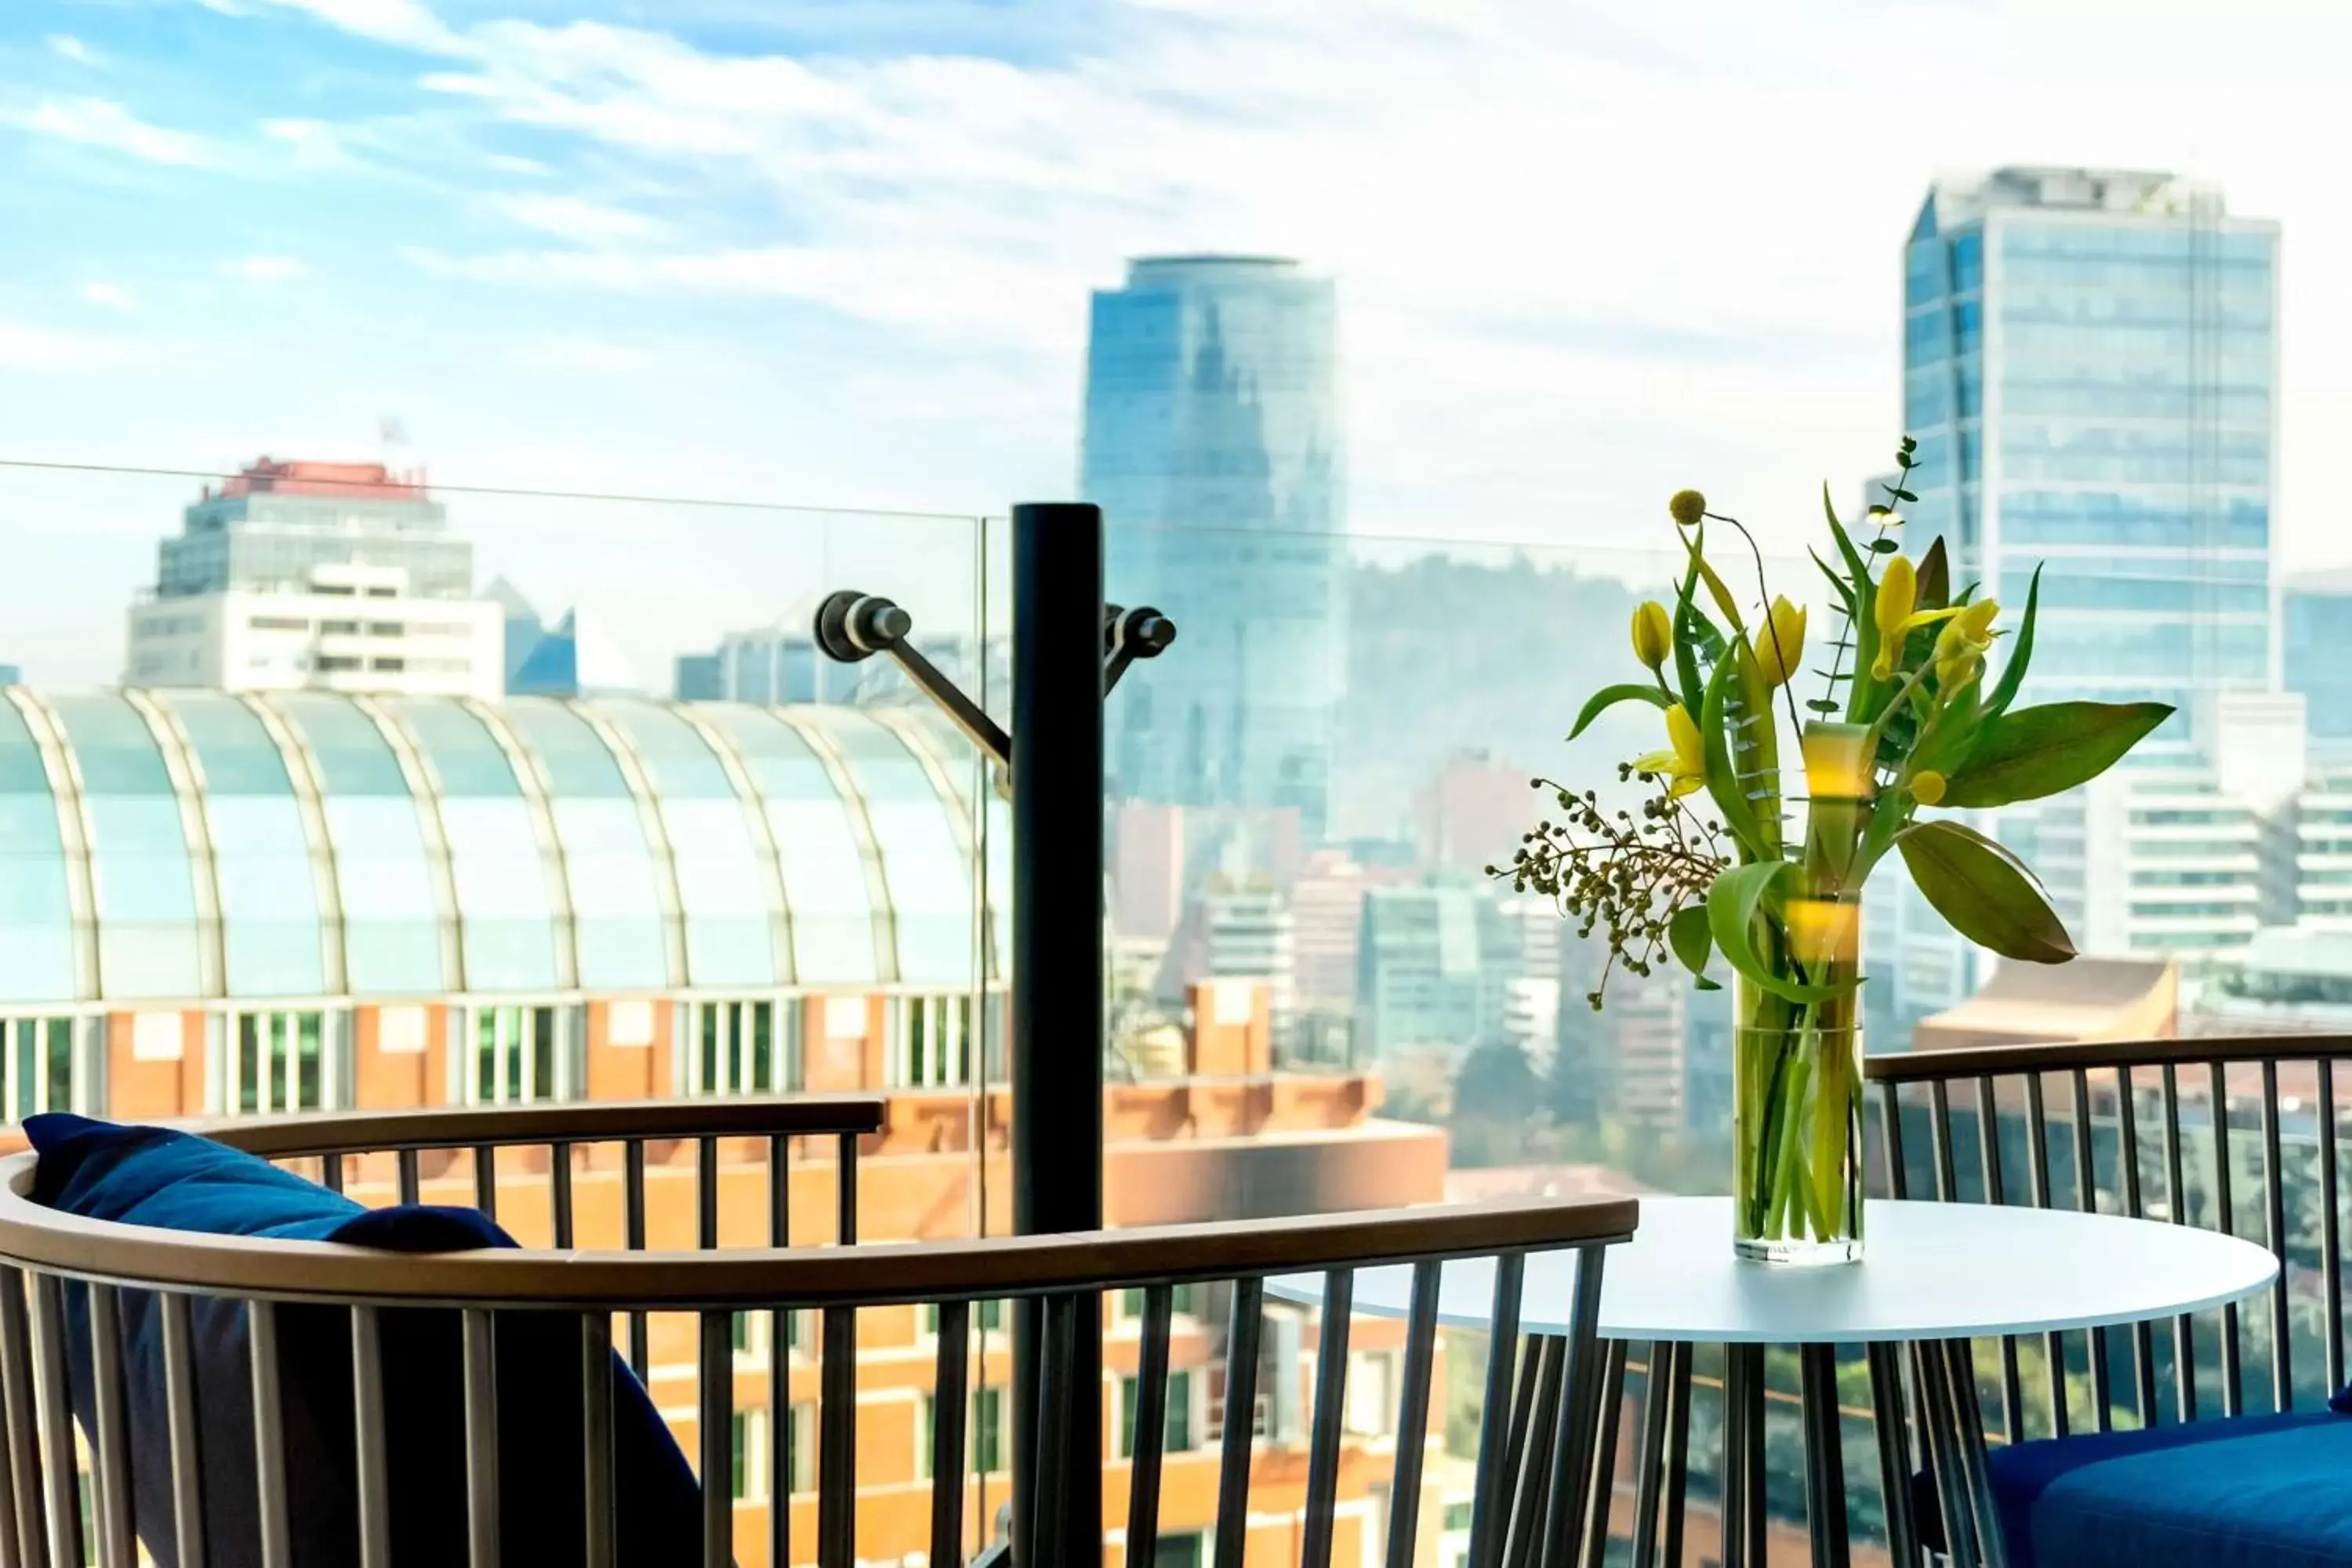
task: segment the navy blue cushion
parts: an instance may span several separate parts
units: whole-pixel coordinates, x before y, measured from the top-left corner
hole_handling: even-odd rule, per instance
[[[2352,1421],[2336,1413],[2316,1411],[2178,1424],[2148,1429],[2039,1440],[1990,1450],[1990,1468],[2013,1568],[2311,1568],[2315,1564],[2352,1564]]]
[[[34,1200],[86,1217],[204,1233],[329,1241],[415,1253],[517,1246],[478,1211],[416,1205],[373,1210],[258,1159],[192,1134],[54,1113],[28,1119],[24,1129],[38,1155]],[[506,1312],[495,1316],[501,1531],[507,1562],[576,1563],[583,1557],[579,1320],[567,1314]],[[448,1310],[397,1309],[382,1312],[394,1560],[454,1563],[466,1560],[460,1321]],[[357,1558],[356,1466],[350,1311],[328,1306],[284,1305],[278,1314],[290,1516],[297,1563],[343,1565]],[[193,1311],[208,1559],[217,1568],[258,1563],[247,1319],[240,1304],[198,1296]],[[700,1494],[689,1467],[637,1379],[614,1358],[618,1552],[625,1568],[683,1568],[699,1562]],[[174,1568],[160,1319],[152,1292],[124,1291],[122,1311],[135,1516],[141,1538],[162,1568]],[[76,1407],[87,1430],[91,1413],[87,1290],[68,1287]]]

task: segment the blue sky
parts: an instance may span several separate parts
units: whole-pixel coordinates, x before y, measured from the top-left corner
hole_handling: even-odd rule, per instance
[[[258,455],[373,456],[386,414],[441,483],[972,514],[1072,486],[1087,289],[1113,282],[1134,252],[1223,247],[1296,253],[1341,281],[1355,528],[1380,535],[1517,542],[1601,563],[1655,523],[1658,495],[1696,481],[1776,529],[1802,525],[1822,477],[1847,496],[1895,435],[1897,246],[1933,173],[2016,160],[2176,167],[2224,184],[2234,209],[2283,218],[2288,234],[2284,532],[2298,563],[2352,558],[2327,521],[2326,453],[2352,410],[2352,235],[2335,157],[2332,7],[2250,5],[1692,0],[1676,7],[1428,0],[10,0],[0,7],[0,458],[215,469]],[[717,626],[762,621],[825,579],[923,574],[934,617],[968,615],[974,577],[968,525],[809,513],[451,497],[483,560],[551,605],[586,604],[647,668]],[[121,610],[191,489],[181,479],[0,474],[0,655],[55,681],[115,674]]]

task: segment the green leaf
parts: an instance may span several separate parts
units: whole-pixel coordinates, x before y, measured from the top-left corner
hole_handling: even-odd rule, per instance
[[[1968,759],[1978,739],[1984,718],[1979,698],[1981,682],[1970,681],[1947,700],[1931,733],[1912,754],[1912,771],[1933,770],[1949,775]]]
[[[1906,502],[1916,503],[1919,499],[1917,495],[1905,489],[1897,489],[1892,492],[1895,500]]]
[[[1719,875],[1707,892],[1706,910],[1708,927],[1716,946],[1739,975],[1768,992],[1796,1003],[1822,1002],[1851,993],[1860,984],[1859,978],[1834,985],[1801,984],[1776,973],[1755,947],[1753,929],[1759,915],[1769,916],[1767,901],[1780,878],[1793,869],[1787,862],[1775,858],[1733,868]]]
[[[1964,808],[1985,808],[2042,798],[2075,787],[2102,773],[2174,712],[2171,705],[2150,702],[2119,704],[2073,701],[2031,707],[1986,719],[1968,760],[1949,776],[1943,805]]]
[[[1872,541],[1868,547],[1871,552],[1878,554],[1892,554],[1900,549],[1899,542],[1892,539],[1880,539]]]
[[[1868,574],[1867,563],[1837,516],[1825,481],[1822,495],[1825,516],[1840,552],[1847,566],[1857,594],[1865,593],[1871,582]]]
[[[1835,714],[1839,710],[1839,704],[1833,701],[1825,700],[1811,700],[1802,705],[1806,710],[1827,716]]]
[[[1764,847],[1754,811],[1738,781],[1738,769],[1730,754],[1726,728],[1726,706],[1736,661],[1728,658],[1718,659],[1706,689],[1699,722],[1703,753],[1703,774],[1710,795],[1723,816],[1725,826],[1753,856],[1761,857]]]
[[[1678,961],[1696,976],[1705,980],[1704,971],[1712,952],[1713,944],[1705,904],[1685,904],[1670,918],[1667,933],[1669,944]]]
[[[1744,627],[1737,600],[1713,567],[1703,556],[1704,525],[1692,530],[1684,541],[1691,567],[1707,585],[1710,595],[1734,632],[1744,632]]]
[[[2000,846],[1957,822],[1941,819],[1911,824],[1895,840],[1920,893],[1961,936],[2001,956],[2042,963],[2060,963],[2075,957],[2075,950],[2061,921],[2015,857]]]
[[[1686,709],[1696,715],[1704,698],[1698,665],[1698,627],[1706,619],[1694,602],[1698,574],[1695,569],[1686,571],[1676,597],[1673,637],[1676,685]]]
[[[1950,584],[1948,561],[1943,538],[1939,535],[1932,542],[1918,563],[1916,569],[1916,606],[1921,609],[1938,609],[1947,607]]]
[[[2038,587],[2042,564],[2037,563],[2030,582],[2028,597],[2016,637],[2005,661],[2001,675],[1987,702],[1988,712],[1996,716],[2005,713],[2013,700],[2026,673],[2032,650],[2038,606]]]
[[[1645,701],[1662,710],[1672,705],[1669,696],[1654,685],[1622,683],[1607,687],[1593,694],[1583,708],[1568,737],[1570,742],[1577,739],[1603,711],[1615,705],[1628,701]]]
[[[1809,547],[1809,553],[1831,585],[1848,616],[1852,616],[1854,611],[1854,601],[1853,587]]]

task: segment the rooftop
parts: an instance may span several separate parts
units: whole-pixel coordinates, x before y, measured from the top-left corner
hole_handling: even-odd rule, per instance
[[[2016,165],[1982,172],[1941,175],[1933,183],[1921,214],[1920,235],[1939,232],[1979,220],[1993,210],[2037,209],[2215,219],[2222,216],[2222,198],[2218,185],[2186,179],[2171,172],[2063,166]]]
[[[343,499],[424,500],[428,499],[422,471],[396,474],[383,464],[301,460],[278,461],[263,456],[221,486],[217,495],[226,499],[264,494],[337,497]]]
[[[1287,274],[1297,272],[1300,264],[1294,258],[1269,256],[1201,254],[1133,258],[1129,266],[1129,285],[1181,281],[1196,276],[1224,277],[1238,273],[1255,272]]]
[[[236,697],[195,689],[72,692],[12,687],[0,696],[0,806],[11,807],[19,916],[0,952],[0,1004],[45,1007],[214,998],[607,993],[792,985],[815,991],[907,984],[954,991],[974,984],[976,910],[965,742],[927,715],[635,700],[354,698],[315,690]],[[989,838],[993,860],[1010,837],[1001,826]]]

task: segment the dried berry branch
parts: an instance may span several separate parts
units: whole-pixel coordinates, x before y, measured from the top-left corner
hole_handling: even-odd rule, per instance
[[[1564,916],[1578,919],[1580,938],[1605,929],[1609,949],[1598,987],[1585,998],[1595,1010],[1601,1008],[1608,977],[1619,963],[1635,975],[1647,975],[1668,949],[1668,927],[1678,910],[1703,900],[1717,877],[1733,862],[1722,847],[1720,824],[1702,820],[1685,805],[1667,778],[1622,764],[1619,769],[1621,782],[1636,778],[1657,790],[1639,811],[1603,811],[1593,790],[1577,793],[1550,780],[1534,779],[1532,788],[1553,791],[1565,821],[1542,820],[1526,835],[1509,867],[1487,867],[1489,876],[1510,879],[1515,891],[1535,891],[1552,899]]]

